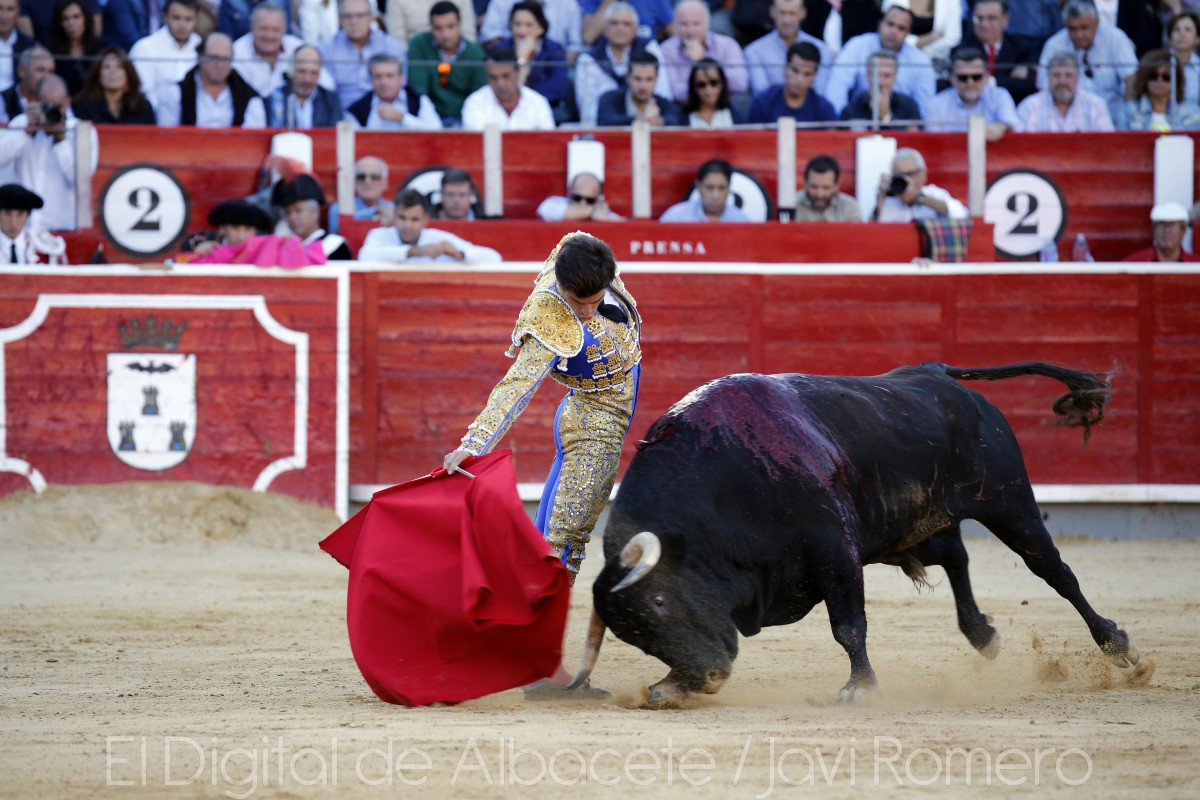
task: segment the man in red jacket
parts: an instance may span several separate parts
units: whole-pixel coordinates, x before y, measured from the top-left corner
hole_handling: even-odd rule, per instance
[[[1165,202],[1154,206],[1150,216],[1153,228],[1153,246],[1133,253],[1125,258],[1125,262],[1165,262],[1186,263],[1200,261],[1198,257],[1183,250],[1182,243],[1190,223],[1189,211],[1181,204],[1176,202]]]

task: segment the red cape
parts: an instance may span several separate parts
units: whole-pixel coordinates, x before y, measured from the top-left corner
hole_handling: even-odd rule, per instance
[[[366,507],[320,543],[320,547],[349,569],[347,619],[351,649],[364,678],[381,700],[409,706],[458,702],[527,684],[553,674],[560,661],[570,590],[568,574],[530,520],[518,496],[511,450],[503,450],[463,463],[476,479],[457,474],[424,477],[376,493]]]

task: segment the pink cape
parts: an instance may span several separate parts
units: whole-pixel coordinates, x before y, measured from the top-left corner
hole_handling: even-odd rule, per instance
[[[325,264],[327,260],[320,240],[303,245],[297,236],[283,236],[266,234],[254,236],[242,243],[221,245],[208,254],[191,260],[191,264],[252,264],[260,266],[274,266],[293,268]]]
[[[423,477],[376,493],[366,507],[320,543],[320,547],[349,569],[347,621],[352,652],[364,679],[382,701],[410,706],[457,702],[524,685],[554,673],[560,662],[570,591],[568,574],[528,517],[517,494],[512,452],[504,449],[463,463],[476,479],[457,474]]]

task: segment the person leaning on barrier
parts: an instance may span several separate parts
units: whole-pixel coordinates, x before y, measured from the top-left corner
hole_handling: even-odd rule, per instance
[[[804,170],[804,187],[797,195],[794,221],[799,222],[863,222],[863,216],[855,198],[840,191],[840,164],[829,155],[818,155],[809,161]]]
[[[395,222],[392,226],[373,229],[367,235],[359,254],[359,261],[407,262],[414,261],[441,261],[477,263],[498,262],[503,259],[495,249],[475,245],[449,232],[428,227],[430,211],[427,199],[419,190],[402,189],[395,198]]]
[[[998,141],[1010,130],[1015,130],[1020,126],[1013,100],[1006,90],[989,83],[983,53],[975,48],[961,48],[954,53],[950,75],[951,86],[938,94],[931,103],[926,130],[933,132],[966,132],[970,116],[983,116],[986,126],[986,139],[990,142]]]
[[[921,110],[914,98],[895,90],[900,63],[893,52],[880,51],[871,55],[868,60],[868,89],[857,94],[841,113],[841,120],[864,121],[878,120],[880,124],[889,125],[911,122],[910,129],[919,129],[922,118]],[[863,126],[852,126],[859,129]]]
[[[837,120],[838,116],[832,105],[814,87],[820,68],[820,51],[808,41],[799,41],[788,47],[784,84],[777,86],[771,86],[754,97],[750,106],[749,123],[774,124],[779,118],[789,116],[800,122],[831,122]]]
[[[927,171],[924,159],[920,152],[911,148],[902,148],[894,155],[890,172],[882,173],[872,220],[880,222],[908,222],[916,220],[937,218],[958,220],[969,219],[969,213],[965,206],[940,187],[926,183]]]

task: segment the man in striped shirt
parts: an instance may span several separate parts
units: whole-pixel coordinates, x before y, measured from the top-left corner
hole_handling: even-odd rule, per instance
[[[1080,70],[1074,54],[1063,52],[1052,57],[1048,64],[1048,87],[1026,98],[1018,108],[1021,132],[1045,132],[1060,133],[1113,131],[1114,127],[1105,101],[1097,95],[1079,88]]]

